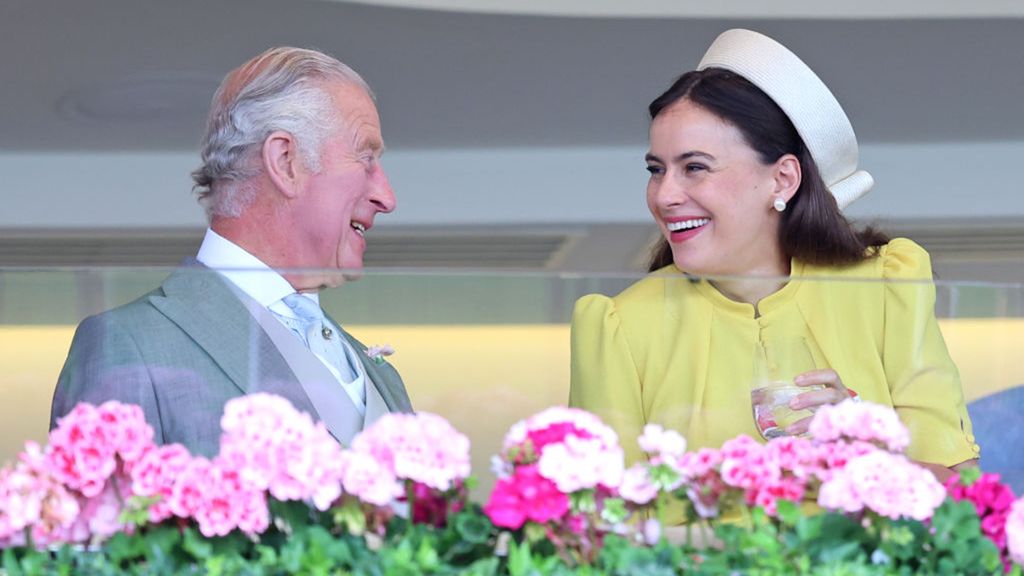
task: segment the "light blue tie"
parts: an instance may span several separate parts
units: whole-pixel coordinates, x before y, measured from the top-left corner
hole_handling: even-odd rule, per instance
[[[326,320],[323,312],[319,305],[311,299],[297,294],[291,294],[281,299],[299,318],[298,322],[287,322],[288,327],[300,338],[313,353],[333,366],[340,374],[344,383],[352,383],[357,377],[357,373],[344,349],[344,345],[341,341],[341,335],[335,333]],[[360,397],[365,398],[365,391],[360,390]]]

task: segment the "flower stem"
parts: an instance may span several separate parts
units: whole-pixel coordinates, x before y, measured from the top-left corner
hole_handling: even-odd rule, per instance
[[[406,480],[406,498],[408,505],[408,515],[406,527],[406,534],[409,535],[411,534],[414,517],[415,495],[415,491],[414,482],[411,480]]]

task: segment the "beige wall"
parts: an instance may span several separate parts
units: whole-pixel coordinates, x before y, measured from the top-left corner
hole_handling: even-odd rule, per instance
[[[471,438],[475,472],[481,481],[481,487],[490,486],[489,457],[500,449],[501,438],[512,423],[543,408],[566,402],[569,376],[569,327],[557,325],[350,326],[352,332],[369,345],[390,343],[397,351],[389,360],[402,372],[417,410],[440,413]],[[72,326],[0,326],[0,463],[12,459],[26,440],[45,441],[50,398],[74,330]],[[1024,382],[1024,362],[1020,362],[1021,344],[1024,340],[1024,320],[989,320],[961,319],[940,322],[952,354],[960,368],[968,401]]]

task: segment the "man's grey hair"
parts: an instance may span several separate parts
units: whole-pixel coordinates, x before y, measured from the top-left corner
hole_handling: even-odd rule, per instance
[[[337,113],[338,103],[334,102],[328,90],[331,82],[349,83],[363,88],[372,98],[373,94],[366,82],[352,69],[332,57],[317,51],[288,47],[278,47],[266,51],[228,74],[214,95],[201,148],[202,165],[192,173],[195,192],[209,219],[215,216],[236,217],[255,199],[255,187],[251,179],[260,173],[259,159],[264,141],[274,131],[285,131],[294,136],[304,165],[314,172],[319,172],[322,144],[342,123]]]

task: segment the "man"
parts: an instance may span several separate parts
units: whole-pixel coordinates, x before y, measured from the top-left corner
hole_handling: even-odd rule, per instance
[[[220,418],[226,401],[246,393],[267,392],[284,396],[299,409],[321,419],[340,442],[347,444],[364,426],[389,411],[412,411],[409,399],[399,374],[385,362],[367,357],[366,348],[321,313],[317,293],[323,286],[336,286],[361,269],[366,233],[373,225],[376,214],[393,211],[396,199],[379,161],[384,148],[378,115],[369,87],[351,68],[317,51],[275,47],[229,73],[214,97],[202,148],[203,165],[192,174],[210,224],[194,265],[177,270],[156,290],[127,305],[87,319],[78,328],[53,398],[50,427],[79,402],[99,403],[111,399],[141,405],[160,443],[179,442],[196,454],[215,455],[219,450]]]

